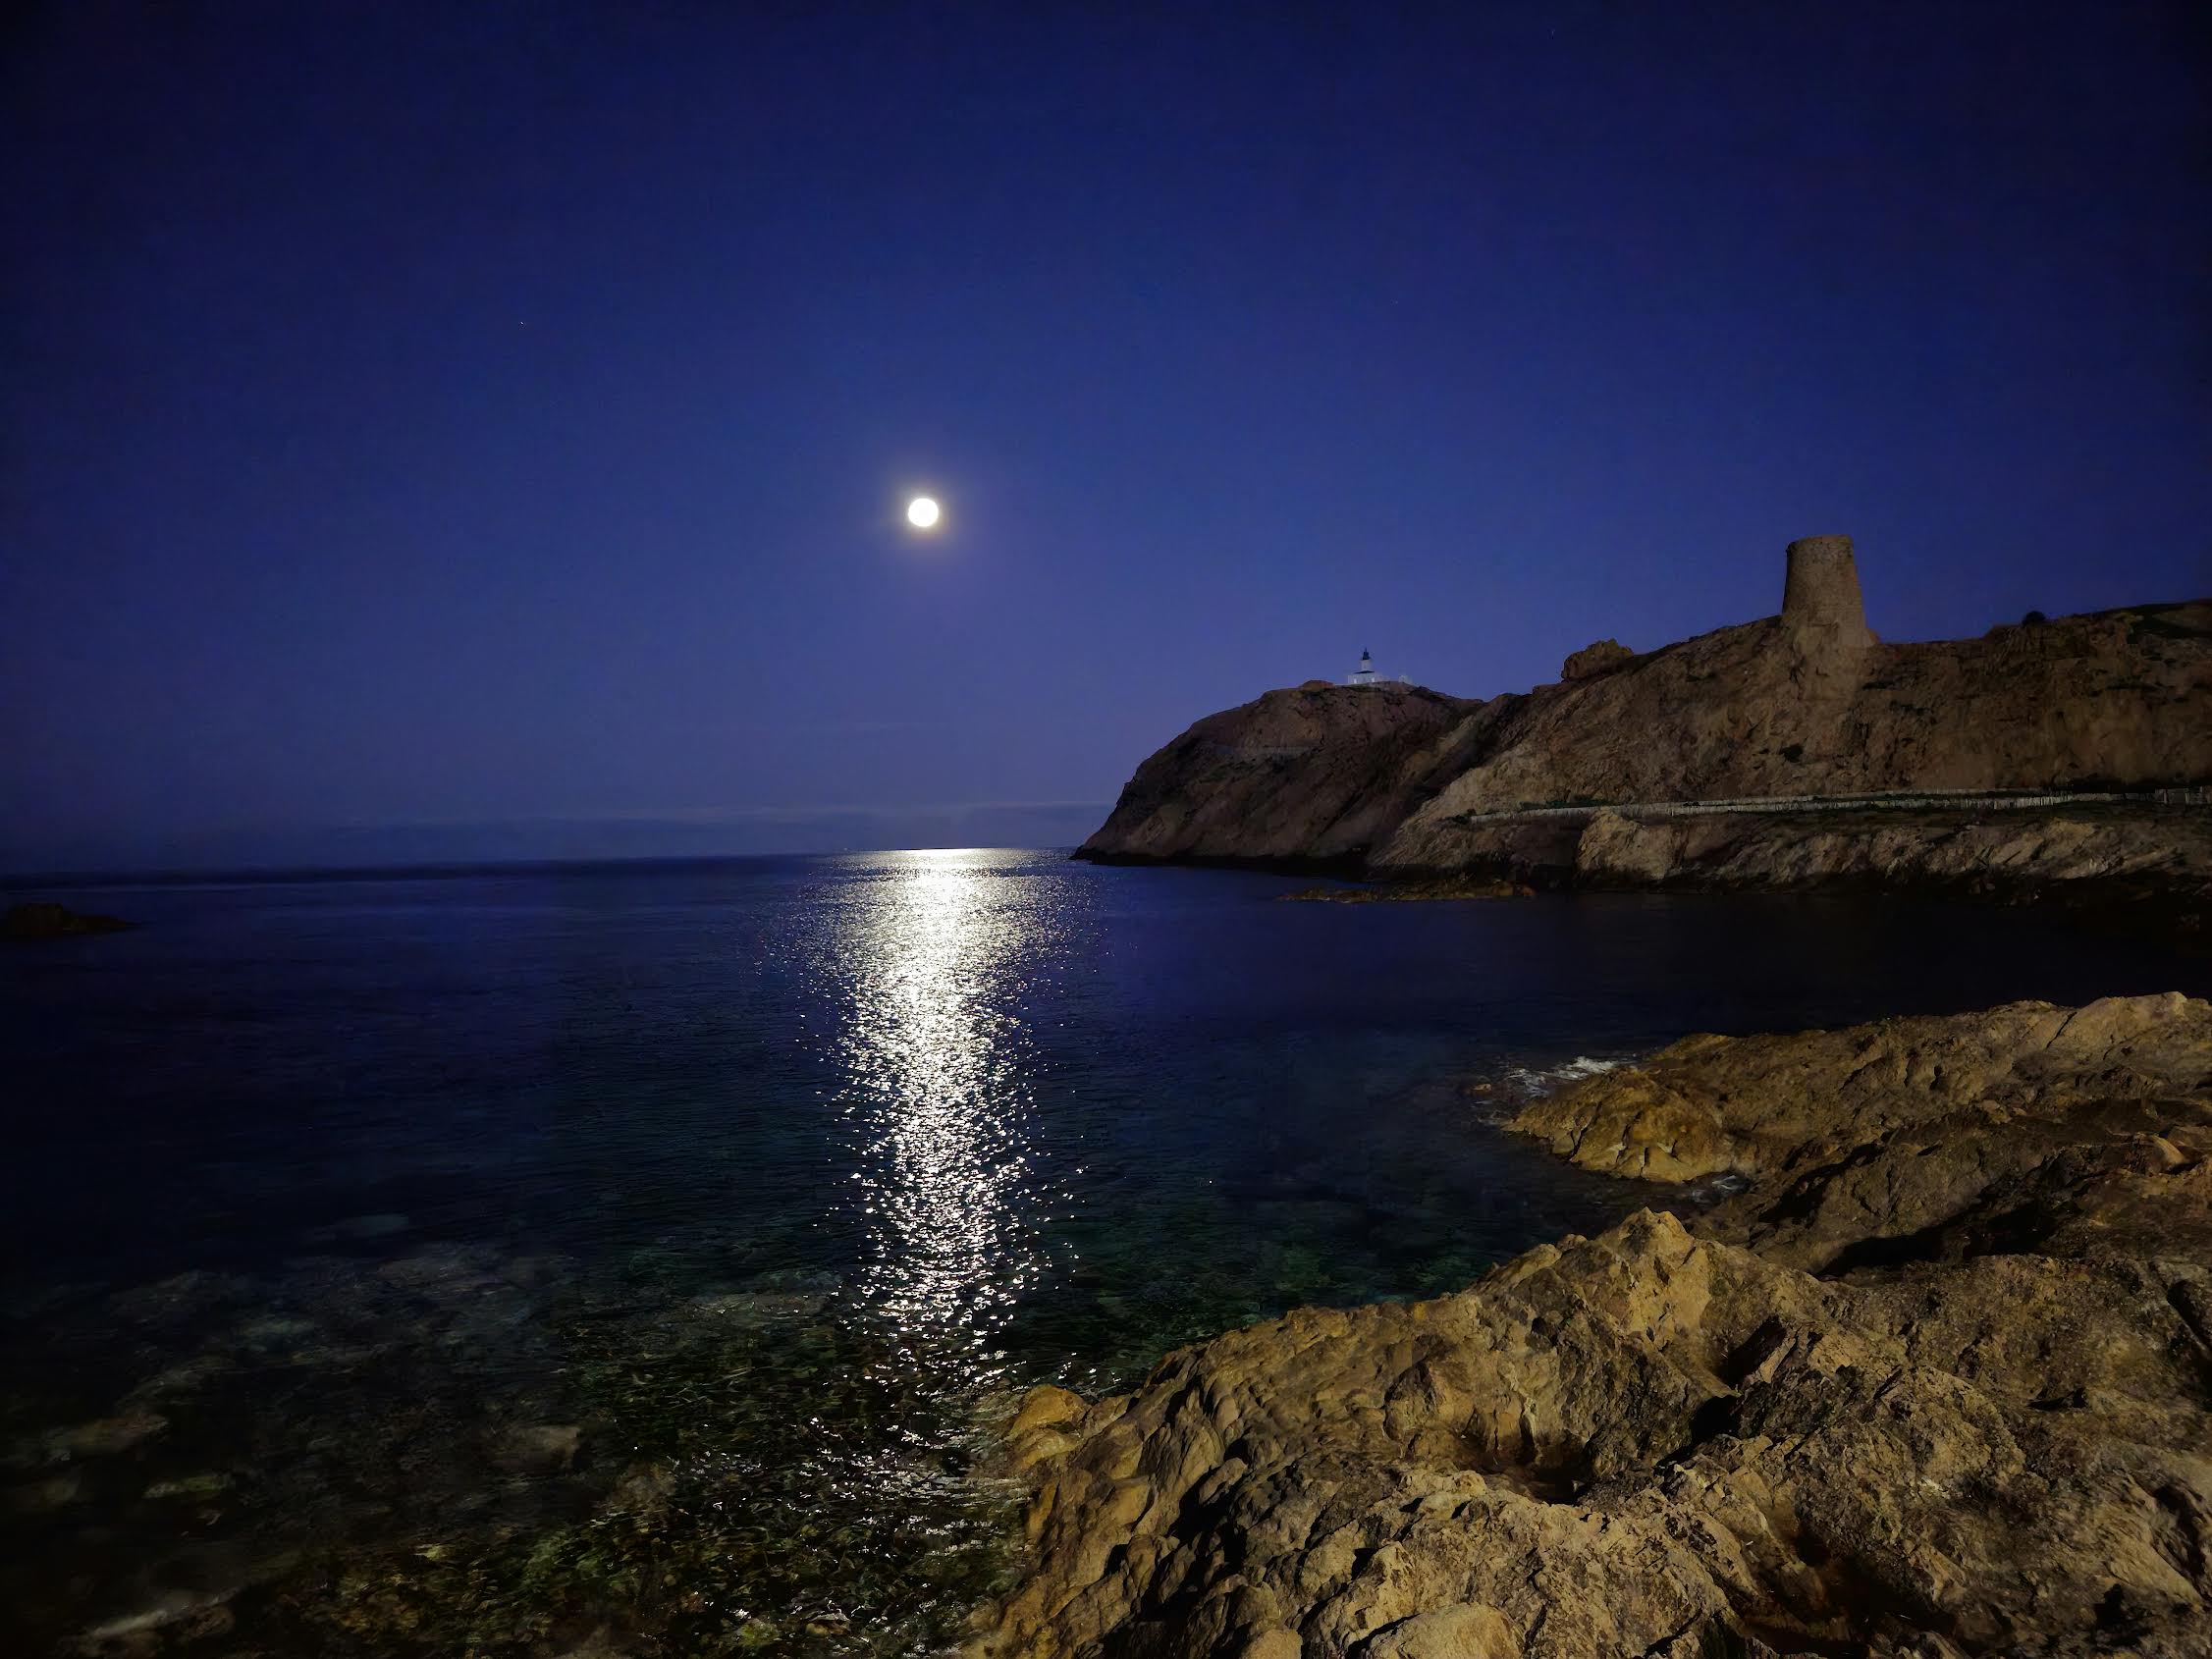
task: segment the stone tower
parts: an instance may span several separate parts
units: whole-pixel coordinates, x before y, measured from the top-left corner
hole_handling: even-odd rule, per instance
[[[1807,657],[1853,656],[1874,642],[1865,624],[1852,539],[1841,534],[1802,538],[1789,543],[1782,621],[1793,643]]]

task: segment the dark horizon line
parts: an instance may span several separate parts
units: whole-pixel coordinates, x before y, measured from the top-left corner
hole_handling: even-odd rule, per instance
[[[874,856],[891,853],[999,851],[1073,854],[1075,846],[977,845],[931,847],[866,847],[771,852],[609,856],[567,858],[394,861],[359,865],[167,866],[148,869],[0,872],[0,886],[34,892],[63,887],[103,887],[212,884],[250,884],[401,879],[431,880],[499,873],[587,873],[638,866],[699,867]]]

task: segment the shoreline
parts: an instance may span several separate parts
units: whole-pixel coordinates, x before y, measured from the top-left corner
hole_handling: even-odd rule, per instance
[[[1599,1236],[1539,1246],[1457,1294],[1423,1303],[1302,1311],[1169,1355],[1135,1393],[1089,1403],[1052,1387],[1031,1393],[1007,1430],[1007,1470],[1031,1478],[1029,1578],[980,1622],[970,1659],[1083,1659],[1119,1653],[1259,1659],[1817,1651],[2212,1652],[2212,1004],[2171,993],[2063,1008],[2037,1002],[1785,1036],[1689,1039],[1527,1104],[1508,1126],[1587,1169],[1681,1184],[1723,1177],[1744,1189],[1689,1215],[1645,1208]]]
[[[2088,919],[2109,918],[2185,934],[2212,928],[2212,814],[2200,807],[2077,806],[2061,811],[1968,811],[1887,807],[1812,812],[1744,810],[1640,818],[1596,807],[1582,817],[1515,820],[1470,830],[1450,861],[1376,864],[1363,853],[1320,859],[1151,855],[1077,849],[1074,859],[1105,865],[1236,869],[1359,883],[1375,899],[1415,900],[1490,896],[1498,889],[1710,893],[1872,894],[2001,905],[2048,904]]]

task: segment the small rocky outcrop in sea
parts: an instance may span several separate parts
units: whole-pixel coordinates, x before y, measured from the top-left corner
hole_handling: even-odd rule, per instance
[[[0,919],[0,937],[19,939],[41,939],[125,931],[135,924],[110,916],[78,912],[58,902],[27,902],[11,905]]]
[[[2107,1000],[2075,1011],[2041,1004],[1769,1039],[1698,1038],[1529,1107],[1515,1124],[1595,1169],[1676,1177],[1734,1171],[1750,1189],[1690,1219],[1647,1208],[1603,1235],[1534,1250],[1460,1294],[1426,1303],[1300,1312],[1170,1356],[1137,1393],[1088,1404],[1058,1389],[1034,1393],[1011,1427],[1010,1461],[1038,1483],[1027,1521],[1032,1571],[970,1642],[977,1659],[1432,1659],[1801,1653],[2212,1655],[2212,1005],[2175,995]]]

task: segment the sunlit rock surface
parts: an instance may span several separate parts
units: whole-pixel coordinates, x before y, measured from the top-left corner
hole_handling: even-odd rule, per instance
[[[1011,1460],[1038,1483],[1028,1520],[1032,1572],[970,1645],[989,1659],[1345,1659],[1808,1653],[2212,1653],[2212,1004],[2167,995],[2062,1009],[2039,1004],[1781,1038],[1686,1040],[1640,1067],[1604,1074],[1524,1112],[1517,1124],[1594,1167],[1646,1174],[1736,1173],[1750,1188],[1690,1222],[1647,1209],[1601,1236],[1534,1250],[1456,1297],[1342,1311],[1306,1311],[1171,1355],[1138,1392],[1088,1405],[1056,1389],[1034,1394],[1012,1426]]]

